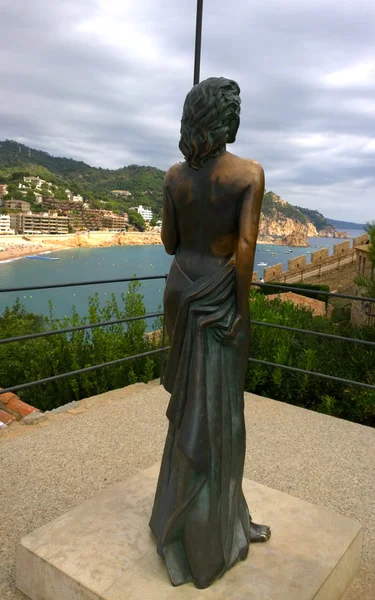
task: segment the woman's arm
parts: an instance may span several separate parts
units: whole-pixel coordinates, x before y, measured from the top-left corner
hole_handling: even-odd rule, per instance
[[[243,197],[240,215],[239,230],[239,236],[236,259],[236,288],[237,314],[247,318],[249,302],[249,293],[252,280],[256,246],[262,202],[264,194],[265,182],[263,169],[259,163],[252,163],[251,182]]]
[[[179,238],[177,224],[177,220],[174,205],[171,197],[167,188],[166,183],[163,184],[163,197],[162,220],[162,225],[161,236],[166,252],[171,255],[174,255],[179,245]]]
[[[249,184],[243,196],[239,224],[239,237],[236,258],[236,316],[234,320],[230,332],[226,335],[231,338],[235,337],[241,327],[244,320],[248,318],[249,308],[249,293],[252,279],[261,208],[264,192],[265,182],[263,169],[259,163],[251,162],[249,165]]]

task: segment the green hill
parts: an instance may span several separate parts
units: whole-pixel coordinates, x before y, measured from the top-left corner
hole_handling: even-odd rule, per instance
[[[67,187],[76,193],[80,193],[89,199],[91,204],[95,205],[95,200],[101,200],[108,201],[112,206],[119,205],[124,209],[140,203],[150,207],[155,213],[160,214],[162,201],[162,185],[165,173],[161,170],[153,167],[132,165],[114,170],[92,167],[84,162],[62,157],[54,157],[45,152],[33,149],[14,141],[7,140],[0,143],[0,182],[14,181],[22,178],[24,174],[37,175],[62,187]],[[116,189],[127,190],[133,194],[131,198],[117,199],[111,195],[111,191]]]
[[[301,207],[294,207],[306,216],[308,220],[312,222],[315,226],[318,232],[326,228],[330,228],[330,224],[322,214],[316,210],[309,209]]]
[[[341,229],[364,230],[366,226],[366,224],[362,223],[349,222],[338,220],[331,219],[327,218],[328,223],[334,227],[337,228]]]
[[[24,174],[37,175],[63,189],[67,187],[73,192],[81,194],[88,199],[92,207],[104,207],[100,201],[105,201],[112,210],[128,210],[131,206],[142,204],[151,208],[156,215],[161,215],[162,199],[162,185],[165,172],[154,167],[132,165],[113,170],[93,167],[83,162],[68,158],[52,156],[48,153],[30,148],[15,141],[6,140],[0,143],[0,182],[21,181]],[[267,191],[264,196],[262,212],[264,217],[274,219],[288,217],[299,223],[305,224],[309,221],[313,222],[318,231],[330,225],[318,211],[293,206],[283,200],[271,191]],[[122,197],[116,198],[111,194],[111,190],[128,190],[132,194],[131,198]]]

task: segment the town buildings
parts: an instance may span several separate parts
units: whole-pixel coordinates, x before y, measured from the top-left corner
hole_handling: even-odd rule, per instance
[[[5,184],[0,184],[0,198],[1,198],[7,194],[7,185]]]
[[[26,213],[9,214],[11,227],[19,234],[68,234],[69,219],[65,216],[60,216],[55,213],[33,213],[30,212]]]
[[[65,234],[69,232],[90,230],[118,232],[126,230],[128,219],[127,213],[119,215],[109,210],[101,209],[91,209],[89,204],[80,194],[74,193],[70,189],[65,189],[66,199],[58,199],[54,197],[53,184],[38,177],[30,176],[25,176],[22,183],[17,184],[22,194],[27,194],[31,187],[35,197],[35,201],[46,213],[32,212],[35,208],[34,201],[32,203],[18,199],[2,200],[2,207],[10,212],[1,221],[1,231],[12,233],[14,229],[17,234]],[[6,184],[0,184],[0,189],[3,196],[8,192]],[[119,190],[120,195],[132,195],[126,190]]]
[[[19,210],[23,212],[27,212],[30,211],[30,203],[26,201],[20,200],[16,200],[12,199],[10,200],[5,200],[2,205],[4,209],[5,208],[13,210]]]
[[[368,276],[371,273],[372,267],[371,261],[369,256],[370,246],[369,242],[355,247],[356,257],[356,270],[358,275]]]
[[[131,192],[127,190],[113,190],[112,189],[111,194],[117,197],[131,197]]]
[[[46,181],[37,176],[31,176],[29,177],[25,176],[24,179],[24,183],[28,183],[29,185],[34,184],[37,189],[39,189],[41,188],[43,184],[47,184],[49,188],[52,184],[52,183]]]
[[[4,215],[0,214],[0,234],[15,234],[14,229],[11,228],[10,217],[9,215]]]
[[[69,222],[73,229],[78,230],[97,230],[120,231],[124,231],[128,223],[128,216],[126,213],[123,215],[118,215],[108,210],[92,209],[84,209],[80,211],[71,211],[69,214]]]
[[[134,210],[138,212],[143,218],[146,221],[151,221],[153,217],[153,213],[151,209],[150,208],[146,208],[141,205],[137,206],[139,207],[132,207],[132,210]]]
[[[78,195],[70,194],[69,197],[70,201],[74,202],[75,203],[83,203],[83,197],[81,195],[77,194]]]

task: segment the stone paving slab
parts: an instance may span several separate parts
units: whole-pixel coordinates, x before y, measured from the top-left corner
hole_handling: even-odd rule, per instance
[[[165,413],[169,396],[159,385],[138,384],[81,401],[77,409],[52,416],[38,424],[25,426],[17,423],[0,432],[0,503],[2,510],[0,525],[0,600],[25,600],[25,596],[15,588],[15,550],[21,538],[100,492],[148,467],[161,457],[167,429]],[[361,568],[344,600],[375,600],[375,430],[370,428],[254,395],[245,394],[245,416],[247,431],[247,448],[245,476],[262,484],[327,508],[356,520],[364,526],[364,542]]]
[[[156,464],[129,479],[106,490],[23,538],[17,549],[16,586],[33,600],[192,600],[202,597],[207,600],[341,600],[345,591],[359,568],[362,544],[362,529],[359,523],[343,516],[247,479],[242,484],[248,503],[259,516],[260,520],[272,526],[273,535],[267,543],[251,545],[247,559],[238,564],[206,590],[200,591],[191,583],[175,588],[170,583],[164,563],[157,554],[155,542],[148,526],[160,465]]]

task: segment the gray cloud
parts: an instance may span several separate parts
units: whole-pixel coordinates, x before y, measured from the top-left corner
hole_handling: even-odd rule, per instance
[[[259,160],[266,170],[267,186],[291,202],[320,210],[327,216],[363,221],[375,218],[375,43],[373,33],[375,5],[371,0],[358,0],[354,3],[340,3],[336,0],[291,0],[287,3],[281,0],[234,0],[205,0],[201,77],[223,75],[238,80],[242,91],[242,124],[233,152]],[[149,164],[165,169],[181,157],[178,150],[179,124],[184,98],[192,83],[195,17],[195,2],[184,0],[172,3],[168,0],[86,0],[51,3],[34,0],[25,7],[24,0],[3,0],[0,7],[1,87],[0,118],[0,139],[14,139],[56,155],[72,157],[99,166],[114,168],[130,163]]]

